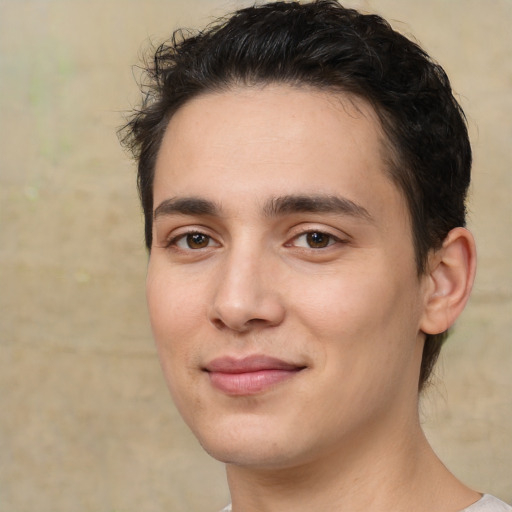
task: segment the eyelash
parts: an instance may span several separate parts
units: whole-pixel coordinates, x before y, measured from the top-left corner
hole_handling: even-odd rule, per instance
[[[214,241],[214,238],[207,234],[201,231],[197,230],[191,230],[173,237],[169,239],[166,244],[165,248],[171,248],[173,247],[179,250],[185,251],[188,250],[195,251],[209,247],[211,241]],[[189,237],[193,237],[195,235],[199,235],[204,237],[208,239],[208,243],[205,247],[195,248],[190,247],[190,244],[187,243],[188,247],[186,248],[179,247],[178,243],[182,240],[188,241]]]
[[[291,241],[284,245],[289,246],[293,246],[292,242],[297,240],[303,237],[306,237],[308,247],[295,245],[294,246],[301,249],[310,250],[318,250],[325,249],[329,247],[338,243],[343,243],[344,241],[330,233],[325,231],[315,229],[311,229],[300,233],[291,239]],[[308,237],[313,235],[321,235],[321,237],[326,237],[328,240],[326,245],[315,247],[310,246],[311,240],[307,240]]]
[[[311,250],[316,251],[327,248],[339,243],[345,243],[345,241],[325,231],[314,229],[301,232],[292,238],[285,244],[285,247],[295,247],[302,250]],[[218,244],[213,237],[199,230],[192,230],[178,235],[169,239],[164,248],[174,248],[183,251],[197,251],[209,248],[212,241],[218,246]],[[203,247],[198,247],[194,248],[190,246],[189,237],[193,237],[195,235],[199,235],[207,239],[207,244]],[[314,235],[320,235],[319,247],[311,247],[311,241],[307,238]],[[306,237],[306,246],[295,245],[294,243],[302,237]],[[187,247],[181,247],[177,244],[184,239]],[[322,237],[327,237],[327,243],[322,245]]]

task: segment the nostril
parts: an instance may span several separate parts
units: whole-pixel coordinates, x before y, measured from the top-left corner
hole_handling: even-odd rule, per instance
[[[210,321],[218,330],[229,329],[238,332],[244,332],[252,329],[265,327],[273,324],[270,319],[260,318],[259,317],[251,318],[245,315],[237,315],[233,314],[229,315],[225,314],[223,315],[220,314],[211,316]]]
[[[264,322],[258,319],[252,319],[245,322],[239,322],[239,323],[232,321],[226,322],[220,318],[215,318],[210,321],[217,329],[222,330],[227,329],[238,332],[244,332],[249,330],[254,327],[256,327],[259,322]]]
[[[211,322],[214,326],[215,327],[220,330],[226,328],[228,328],[227,327],[223,321],[219,318],[215,318],[211,320]]]

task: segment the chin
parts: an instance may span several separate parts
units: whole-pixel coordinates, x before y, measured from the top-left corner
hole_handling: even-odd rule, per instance
[[[259,466],[274,465],[278,457],[277,448],[281,445],[276,441],[272,441],[268,435],[246,435],[240,435],[240,430],[233,429],[234,435],[213,435],[211,431],[205,436],[198,436],[199,441],[204,450],[212,457],[224,463],[245,466]]]
[[[203,445],[203,447],[210,456],[223,463],[229,465],[263,470],[280,469],[293,465],[294,457],[290,454],[279,451],[274,447],[273,449],[266,446],[255,446],[253,443],[252,446],[231,447],[227,448],[217,447],[211,448]]]
[[[269,426],[239,425],[224,428],[215,432],[211,430],[204,435],[199,435],[196,431],[196,435],[204,450],[215,459],[226,464],[264,470],[285,468],[303,463],[308,459],[307,454],[314,450],[312,446],[308,446],[307,440],[294,438],[294,437]]]

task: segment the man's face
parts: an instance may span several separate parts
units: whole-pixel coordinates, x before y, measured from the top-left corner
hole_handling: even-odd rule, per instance
[[[201,96],[182,107],[171,120],[158,157],[154,186],[155,222],[147,282],[147,293],[151,322],[165,376],[180,413],[208,452],[224,462],[261,467],[284,467],[347,451],[356,443],[381,440],[402,429],[416,414],[417,386],[422,346],[421,327],[426,281],[417,277],[410,224],[404,198],[386,175],[379,125],[374,110],[358,99],[284,86],[249,88]]]

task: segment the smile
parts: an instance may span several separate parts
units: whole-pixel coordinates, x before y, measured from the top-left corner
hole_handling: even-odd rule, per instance
[[[219,358],[210,362],[204,369],[209,375],[210,382],[213,387],[226,394],[236,396],[252,395],[266,391],[274,386],[295,376],[305,367],[270,357],[257,355],[239,359],[228,357]]]

